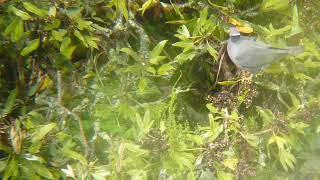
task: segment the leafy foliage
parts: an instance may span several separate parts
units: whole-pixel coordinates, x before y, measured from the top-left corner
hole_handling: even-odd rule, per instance
[[[320,124],[319,120],[320,94],[319,89],[320,81],[318,68],[320,67],[319,38],[320,21],[318,21],[320,4],[314,1],[265,0],[199,1],[128,1],[120,0],[104,1],[100,0],[86,1],[37,1],[33,0],[9,1],[0,1],[0,58],[0,94],[0,179],[7,179],[217,179],[286,179],[319,179],[319,140]],[[237,72],[237,68],[227,60],[227,56],[223,51],[223,43],[228,37],[229,26],[236,26],[242,33],[280,47],[299,44],[304,46],[305,52],[295,57],[288,57],[273,64],[250,80]]]

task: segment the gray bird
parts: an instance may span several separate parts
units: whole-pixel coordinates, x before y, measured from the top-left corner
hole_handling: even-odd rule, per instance
[[[234,27],[230,27],[230,36],[228,41],[227,48],[228,54],[233,63],[240,68],[248,71],[252,73],[255,73],[265,68],[273,62],[273,61],[278,60],[286,56],[291,56],[299,54],[303,52],[303,47],[298,46],[294,46],[286,48],[276,48],[262,42],[259,42],[244,36],[241,36],[240,32]]]

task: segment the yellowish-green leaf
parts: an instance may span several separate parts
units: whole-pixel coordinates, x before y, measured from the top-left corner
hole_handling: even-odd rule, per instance
[[[48,14],[47,11],[46,11],[42,9],[40,9],[36,6],[31,3],[27,2],[23,2],[23,4],[24,8],[30,12],[35,14],[39,16],[40,17],[44,17]]]
[[[75,29],[74,34],[87,48],[88,46],[88,45],[85,40],[83,36],[80,31],[76,30]]]
[[[19,168],[17,160],[15,158],[11,158],[6,168],[2,177],[4,180],[8,180],[9,178],[12,179],[16,179],[18,175]]]
[[[99,41],[99,39],[95,37],[91,36],[89,36],[85,35],[84,37],[85,41],[89,46],[94,48],[97,49],[98,49],[98,45],[97,45],[96,41]]]
[[[210,103],[209,103],[207,104],[206,105],[207,108],[210,112],[215,113],[219,113],[218,109],[215,107]]]
[[[238,159],[234,158],[230,159],[225,159],[223,162],[224,166],[225,166],[231,169],[232,170],[236,170],[237,165],[238,163]]]
[[[235,26],[242,26],[242,23],[238,20],[234,18],[230,17],[228,20],[229,23]]]
[[[29,54],[38,48],[40,43],[40,39],[38,38],[39,39],[35,39],[31,41],[30,42],[21,52],[21,55],[24,56],[28,55]]]
[[[56,15],[56,7],[55,6],[51,6],[49,9],[48,14],[48,16],[53,17],[57,16]]]
[[[71,39],[68,37],[64,38],[64,39],[61,44],[60,49],[61,54],[63,54],[66,58],[71,59],[72,54],[76,47],[77,46],[71,45]]]
[[[181,64],[185,63],[186,61],[191,60],[197,55],[197,52],[192,50],[188,51],[186,51],[182,53],[175,57],[175,61],[176,60]]]
[[[237,30],[242,33],[249,34],[249,33],[253,33],[253,28],[248,25],[243,25],[245,26],[237,26]]]
[[[154,68],[150,66],[149,67],[148,66],[146,70],[154,75],[156,74],[156,72],[155,68]]]
[[[122,12],[123,15],[126,20],[128,20],[129,13],[128,12],[126,5],[126,0],[116,0],[118,1],[118,5],[120,12]]]
[[[157,1],[155,0],[147,0],[142,6],[139,10],[142,11],[142,16],[143,16],[145,11],[153,6],[153,5],[157,3]]]
[[[61,21],[59,19],[55,19],[53,20],[49,23],[45,25],[44,30],[47,31],[59,28],[61,24]]]
[[[18,17],[14,19],[7,27],[4,32],[5,37],[6,36],[10,35],[11,41],[13,42],[17,42],[22,36],[24,32],[23,21],[19,18]]]
[[[62,29],[58,31],[54,30],[52,30],[52,37],[56,40],[62,42],[64,38],[65,34],[66,36],[67,31],[63,29]]]
[[[10,5],[9,10],[12,11],[17,17],[18,15],[21,19],[26,20],[30,20],[32,18],[28,13],[16,8],[17,7],[11,6]]]
[[[235,81],[230,80],[226,81],[218,82],[219,85],[226,86],[230,86],[235,84],[239,81]]]
[[[86,165],[87,163],[87,161],[85,157],[79,153],[75,151],[65,148],[63,148],[62,151],[63,154],[68,157],[79,161],[83,164]]]
[[[303,32],[303,31],[299,24],[299,18],[297,6],[295,5],[293,8],[292,23],[292,27],[291,31],[287,37],[289,37],[300,33]]]
[[[30,166],[35,172],[41,176],[46,178],[49,179],[54,179],[53,174],[49,171],[47,167],[40,163],[36,161],[30,161]]]
[[[140,78],[138,85],[139,91],[144,92],[147,87],[147,80],[144,78]]]
[[[289,6],[289,0],[264,0],[261,6],[261,11],[265,12],[272,11],[281,11],[287,9]]]
[[[190,20],[180,19],[182,20],[177,20],[167,21],[164,23],[169,24],[188,24],[186,23],[190,22]]]
[[[303,134],[304,134],[304,132],[305,128],[309,127],[309,125],[303,122],[298,122],[296,123],[291,123],[289,124],[290,128],[295,129],[298,133]]]
[[[276,118],[272,111],[268,109],[263,108],[258,106],[256,106],[257,110],[265,122],[270,122],[275,120]]]
[[[150,63],[156,65],[158,64],[165,59],[166,59],[166,56],[157,56],[149,60]]]
[[[78,26],[77,26],[79,29],[80,30],[86,29],[90,31],[91,31],[95,30],[90,26],[94,23],[91,21],[84,20],[80,18],[78,18],[74,20],[78,23]]]
[[[81,16],[81,11],[84,9],[81,7],[76,7],[72,8],[68,8],[66,11],[67,16],[71,19],[74,19],[81,18],[82,14]]]
[[[184,50],[184,52],[189,50],[193,48],[194,47],[194,43],[193,40],[189,39],[185,39],[187,40],[180,41],[173,44],[171,45],[174,46],[184,48],[183,52]]]
[[[1,111],[0,118],[1,118],[12,112],[13,108],[15,105],[17,98],[17,89],[12,89],[14,90],[11,90],[7,99],[4,106]]]
[[[122,48],[120,51],[125,53],[130,56],[136,61],[140,61],[139,55],[131,49],[129,48]]]
[[[161,76],[163,75],[167,75],[170,73],[168,72],[174,69],[174,68],[171,64],[167,63],[162,65],[158,68],[157,72],[159,76],[160,74]]]
[[[219,170],[221,171],[217,171],[217,179],[220,180],[234,180],[234,175],[230,173],[226,172]]]
[[[259,140],[257,136],[250,134],[246,134],[239,132],[241,135],[248,143],[250,145],[253,147],[257,147],[258,143],[258,139]]]
[[[35,131],[32,135],[31,139],[32,143],[38,142],[39,141],[43,139],[45,135],[49,133],[52,129],[56,127],[56,123],[52,123],[42,126]]]
[[[217,61],[218,56],[218,52],[208,43],[207,44],[207,50],[212,57],[213,57],[214,61]]]
[[[97,24],[92,24],[92,28],[93,27],[98,30],[101,31],[108,33],[109,33],[112,31],[108,29],[101,26]]]
[[[164,41],[160,41],[153,49],[150,54],[150,59],[155,58],[157,56],[159,56],[163,49],[165,45],[168,40],[162,40]]]
[[[48,75],[46,75],[39,88],[39,91],[41,91],[47,88],[52,86],[53,82]]]
[[[296,163],[296,158],[287,150],[283,149],[279,149],[279,159],[283,167],[287,172],[288,170],[288,166],[291,169],[295,168],[294,167],[295,161]]]

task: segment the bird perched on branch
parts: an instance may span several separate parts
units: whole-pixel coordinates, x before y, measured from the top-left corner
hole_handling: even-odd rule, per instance
[[[305,50],[300,46],[294,46],[286,48],[276,48],[262,42],[259,42],[244,36],[241,36],[240,32],[235,27],[231,27],[229,35],[230,35],[227,46],[227,51],[230,58],[234,64],[240,68],[248,71],[252,73],[256,73],[261,70],[265,68],[269,65],[274,61],[279,60],[286,56],[293,56],[301,53]]]

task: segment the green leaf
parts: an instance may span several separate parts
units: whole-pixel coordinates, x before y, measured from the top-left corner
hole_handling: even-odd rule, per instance
[[[22,36],[24,31],[23,22],[20,18],[18,18],[18,17],[14,19],[7,27],[4,32],[4,35],[7,36],[10,34],[11,41],[13,42],[17,42]]]
[[[11,179],[16,179],[18,175],[19,171],[18,173],[18,167],[19,169],[18,163],[15,158],[16,157],[12,157],[9,162],[5,170],[2,178],[5,180],[8,180],[11,176]]]
[[[219,170],[221,171],[217,171],[217,179],[220,180],[234,180],[234,175],[230,173],[226,172]]]
[[[160,41],[153,49],[150,53],[150,59],[155,58],[155,57],[159,56],[163,49],[165,45],[168,40],[162,40],[164,41]]]
[[[21,51],[21,55],[24,56],[28,55],[29,54],[33,51],[37,49],[38,48],[40,43],[40,39],[38,38],[39,39],[35,39],[29,42],[29,44]]]
[[[83,164],[86,165],[87,163],[87,161],[85,157],[77,152],[66,148],[63,148],[62,151],[63,154],[68,157],[72,159],[78,160],[79,161]]]
[[[11,6],[10,5],[9,10],[12,11],[17,17],[18,15],[21,19],[26,20],[30,20],[32,18],[28,13],[16,8],[17,7]]]
[[[226,81],[218,82],[219,85],[226,86],[230,86],[236,84],[238,81],[239,83],[239,80],[235,81],[234,81],[228,80],[230,81]]]
[[[35,14],[41,17],[44,17],[48,14],[47,11],[40,9],[36,6],[31,3],[27,2],[23,2],[23,4],[24,8],[30,12]]]
[[[11,90],[9,95],[6,101],[4,108],[2,110],[0,118],[1,117],[3,117],[12,112],[14,106],[16,101],[17,95],[17,89],[13,89],[15,90]]]
[[[210,112],[215,114],[216,113],[221,113],[216,109],[218,108],[215,108],[211,103],[207,103],[209,104],[206,104],[207,109],[211,111]]]
[[[80,18],[81,16],[81,11],[84,9],[81,7],[71,7],[73,8],[68,8],[66,11],[67,16],[71,19],[73,19]]]
[[[85,41],[85,40],[80,31],[76,30],[75,29],[74,34],[87,48],[88,46],[88,45]]]
[[[32,135],[31,139],[32,143],[38,142],[39,141],[43,139],[46,134],[50,132],[52,129],[56,127],[56,123],[52,123],[42,126],[35,131]]]
[[[304,132],[305,128],[309,127],[309,124],[307,124],[303,122],[299,122],[295,123],[291,123],[289,124],[290,128],[295,129],[298,133],[302,134],[306,134]]]
[[[210,54],[214,59],[214,61],[217,61],[218,59],[218,53],[208,42],[207,45],[207,49]]]
[[[106,33],[111,33],[111,30],[103,27],[97,24],[92,24],[92,28],[93,27],[98,30],[101,31],[105,32]]]
[[[184,52],[189,50],[193,48],[194,47],[194,43],[193,40],[189,39],[185,39],[187,40],[180,41],[173,44],[172,45],[172,46],[184,48],[183,51]]]
[[[5,152],[6,153],[10,154],[9,153],[13,150],[11,148],[7,146],[2,144],[1,142],[0,145],[0,150]]]
[[[208,139],[209,142],[213,142],[221,133],[223,130],[224,129],[222,124],[219,124],[219,123],[215,121],[215,119],[212,114],[209,114],[210,128]]]
[[[246,134],[239,132],[241,135],[248,143],[250,145],[253,147],[257,147],[258,145],[259,140],[258,137],[251,134]]]
[[[274,11],[281,11],[287,9],[289,6],[289,0],[265,0],[262,2],[261,9],[263,12]]]
[[[294,163],[296,162],[296,158],[289,152],[288,151],[288,150],[283,149],[279,149],[279,159],[282,165],[286,172],[287,170],[288,172],[288,165],[289,167],[289,168],[293,169],[294,167]]]
[[[154,68],[150,66],[148,67],[147,67],[146,71],[147,71],[154,75],[156,74],[156,72],[155,68]]]
[[[188,51],[182,53],[175,57],[175,60],[179,62],[181,64],[185,63],[186,61],[191,60],[197,55],[197,52],[192,50]]]
[[[53,17],[57,16],[56,15],[56,7],[55,6],[51,6],[49,9],[48,14],[48,16]]]
[[[120,51],[125,53],[130,56],[136,61],[140,61],[140,58],[138,54],[131,49],[129,48],[122,48]]]
[[[275,120],[276,118],[274,114],[273,114],[271,110],[267,109],[257,106],[256,105],[257,110],[261,116],[263,120],[263,121],[270,122]]]
[[[142,16],[143,16],[145,11],[153,6],[156,2],[157,1],[151,0],[147,0],[142,6],[139,10],[142,11]]]
[[[190,34],[188,28],[184,25],[182,25],[181,28],[180,28],[176,31],[180,34],[175,34],[174,36],[182,40],[186,40],[190,38]]]
[[[292,27],[291,31],[287,37],[293,36],[302,32],[303,32],[303,31],[299,24],[299,18],[297,6],[295,5],[293,8],[292,23]]]
[[[61,21],[59,19],[55,19],[53,20],[49,23],[45,25],[44,30],[47,31],[48,31],[59,28],[61,24]]]
[[[238,159],[234,158],[230,159],[225,159],[223,162],[224,166],[225,166],[231,169],[232,170],[236,170],[237,165],[238,163]]]
[[[52,37],[56,40],[62,42],[64,38],[64,37],[67,33],[67,31],[63,29],[58,30],[60,31],[53,30],[51,31],[52,33]]]
[[[97,49],[98,49],[98,45],[97,45],[96,41],[99,41],[99,39],[95,37],[85,35],[84,37],[85,41],[89,46],[94,48]]]
[[[3,172],[3,171],[7,166],[8,161],[6,160],[0,160],[0,173]]]
[[[152,64],[157,65],[162,61],[168,57],[165,56],[157,56],[151,59],[149,59],[149,62]]]
[[[31,168],[39,175],[46,178],[50,179],[54,179],[53,174],[49,171],[47,167],[40,163],[35,161],[28,161],[31,163],[29,163]]]
[[[129,13],[128,12],[126,5],[126,0],[117,0],[118,2],[118,6],[119,10],[123,15],[126,20],[128,20]]]
[[[61,54],[65,56],[67,59],[71,59],[72,54],[74,51],[76,47],[77,46],[71,45],[71,39],[68,37],[67,37],[65,38],[64,39],[61,44],[60,49]]]
[[[87,21],[80,18],[78,18],[74,20],[78,23],[78,26],[77,26],[79,30],[87,29],[87,30],[91,31],[95,30],[90,26],[94,23],[91,21]]]
[[[168,75],[171,70],[175,69],[171,64],[167,63],[162,65],[157,69],[157,71],[158,75],[162,75],[160,76],[164,75]]]
[[[144,78],[140,78],[138,85],[139,91],[144,92],[147,87],[147,80]]]

